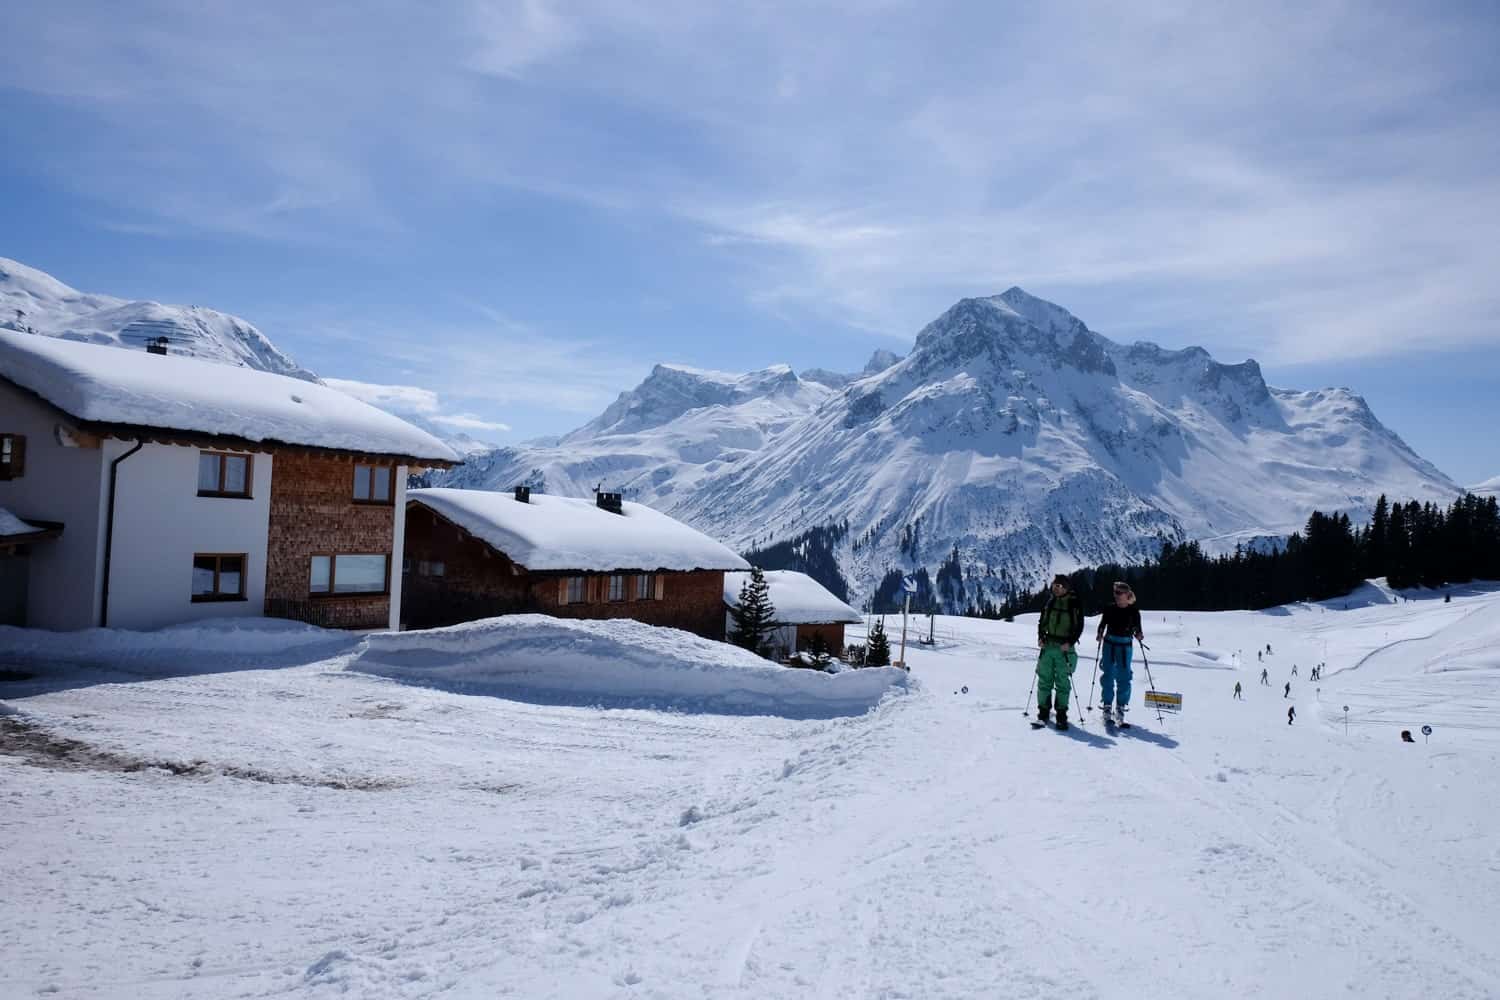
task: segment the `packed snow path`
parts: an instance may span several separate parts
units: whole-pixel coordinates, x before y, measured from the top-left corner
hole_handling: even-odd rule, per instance
[[[1494,996],[1500,977],[1500,839],[1494,834],[1500,810],[1500,593],[1478,589],[1403,604],[1370,587],[1347,603],[1215,615],[1144,611],[1157,687],[1184,693],[1185,714],[1162,725],[1140,706],[1147,675],[1136,659],[1134,732],[1109,735],[1093,711],[1071,734],[1029,730],[1021,716],[1033,660],[1034,618],[1010,624],[940,619],[938,646],[908,651],[920,689],[858,717],[815,721],[556,706],[454,694],[343,670],[354,645],[303,665],[144,679],[93,674],[36,694],[19,681],[0,685],[7,737],[0,763],[0,835],[7,844],[0,995],[82,997],[917,997]],[[1092,661],[1086,656],[1074,681],[1086,705]],[[1312,683],[1309,668],[1326,659],[1325,680]]]

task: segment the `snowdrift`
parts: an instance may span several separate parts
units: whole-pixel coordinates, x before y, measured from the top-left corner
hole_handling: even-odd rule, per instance
[[[222,618],[146,631],[97,628],[68,633],[0,626],[0,659],[39,675],[76,666],[106,667],[131,673],[188,674],[312,662],[352,651],[362,638],[359,634],[333,631],[287,620],[254,618]]]
[[[891,667],[861,669],[835,674],[781,667],[741,649],[678,630],[655,627],[630,620],[579,621],[532,614],[509,616],[425,631],[373,634],[348,669],[470,694],[487,694],[544,702],[736,714],[820,718],[862,714],[892,692],[905,692],[909,681],[905,671]]]

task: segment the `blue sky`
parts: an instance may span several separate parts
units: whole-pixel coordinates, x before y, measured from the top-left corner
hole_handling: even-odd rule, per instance
[[[0,62],[0,251],[88,291],[213,306],[248,318],[300,362],[326,376],[428,390],[425,404],[502,443],[580,425],[662,360],[740,371],[776,363],[855,370],[877,346],[903,350],[918,329],[958,298],[1020,286],[1061,304],[1112,338],[1206,347],[1224,362],[1256,357],[1275,386],[1351,385],[1411,444],[1463,484],[1500,474],[1500,279],[1500,16],[1493,5],[1270,2],[1252,5],[1061,3],[1033,6],[868,0],[752,4],[439,0],[346,5],[139,1],[127,4],[23,0],[6,8],[6,58]]]

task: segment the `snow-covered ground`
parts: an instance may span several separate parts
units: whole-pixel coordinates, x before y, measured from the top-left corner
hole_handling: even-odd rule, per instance
[[[862,714],[819,719],[596,707],[584,699],[497,697],[347,668],[391,657],[353,637],[286,628],[279,657],[272,626],[227,638],[181,633],[155,653],[142,638],[111,659],[109,635],[58,638],[0,631],[0,669],[38,676],[0,683],[0,817],[5,892],[0,914],[0,996],[121,997],[1326,997],[1494,997],[1499,980],[1500,728],[1500,589],[1474,587],[1400,603],[1373,586],[1347,601],[1253,613],[1181,614],[1144,609],[1156,686],[1184,694],[1185,714],[1160,724],[1140,707],[1147,676],[1137,660],[1134,732],[1109,735],[1091,712],[1071,734],[1031,730],[1024,722],[1035,624],[938,619],[936,647],[910,647],[913,688]],[[462,649],[425,638],[424,649],[451,666]],[[1260,686],[1256,649],[1269,644],[1270,687]],[[1434,727],[1431,745],[1397,740],[1426,723]],[[74,641],[85,668],[58,668]],[[1327,660],[1324,682],[1309,681],[1311,665]],[[1078,671],[1085,703],[1091,662]]]

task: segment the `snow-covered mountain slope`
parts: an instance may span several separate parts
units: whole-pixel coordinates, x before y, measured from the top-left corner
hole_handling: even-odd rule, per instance
[[[1255,361],[1222,365],[1200,348],[1170,351],[1149,343],[1119,344],[1095,333],[1065,310],[1014,287],[1000,296],[962,300],[920,332],[910,355],[832,391],[820,396],[785,368],[768,392],[766,372],[740,377],[663,369],[554,449],[513,449],[493,454],[456,473],[456,485],[502,488],[521,481],[556,492],[581,493],[602,482],[743,548],[796,537],[817,526],[848,526],[834,555],[858,602],[893,568],[934,570],[957,547],[967,601],[1034,584],[1053,570],[1109,561],[1141,561],[1155,554],[1162,540],[1200,539],[1216,550],[1298,531],[1313,508],[1364,516],[1379,494],[1447,502],[1460,489],[1380,423],[1360,397],[1345,388],[1303,392],[1268,388]],[[776,420],[748,419],[768,407]]]
[[[7,258],[0,258],[0,327],[62,338],[143,350],[147,342],[165,336],[171,352],[315,381],[315,376],[277,349],[256,327],[237,317],[198,306],[168,305],[79,292],[43,272]]]
[[[758,452],[836,393],[830,387],[798,378],[785,364],[740,376],[661,363],[637,388],[623,393],[599,417],[554,443],[510,447],[468,457],[466,466],[440,478],[441,485],[502,490],[517,484],[531,484],[540,491],[568,496],[588,496],[596,485],[625,490],[631,498],[666,511],[676,507],[673,497],[690,495],[701,481]]]
[[[1484,481],[1469,488],[1469,492],[1481,496],[1500,496],[1500,475]]]
[[[615,622],[528,626],[519,616],[443,630],[364,637],[277,622],[132,633],[104,630],[59,634],[0,629],[5,666],[36,678],[0,684],[0,833],[5,836],[4,997],[293,1000],[528,997],[750,1000],[1023,998],[1494,998],[1500,970],[1495,882],[1500,873],[1500,592],[1479,586],[1410,593],[1406,602],[1371,586],[1345,599],[1266,612],[1164,613],[1142,593],[1154,684],[1183,696],[1183,713],[1160,720],[1143,705],[1147,674],[1137,657],[1131,730],[1107,730],[1080,682],[1070,732],[1031,731],[1021,716],[1035,662],[1035,614],[1007,622],[938,618],[933,646],[909,645],[910,689],[857,716],[814,711],[809,696],[872,680],[793,669],[743,685],[735,651]]]

